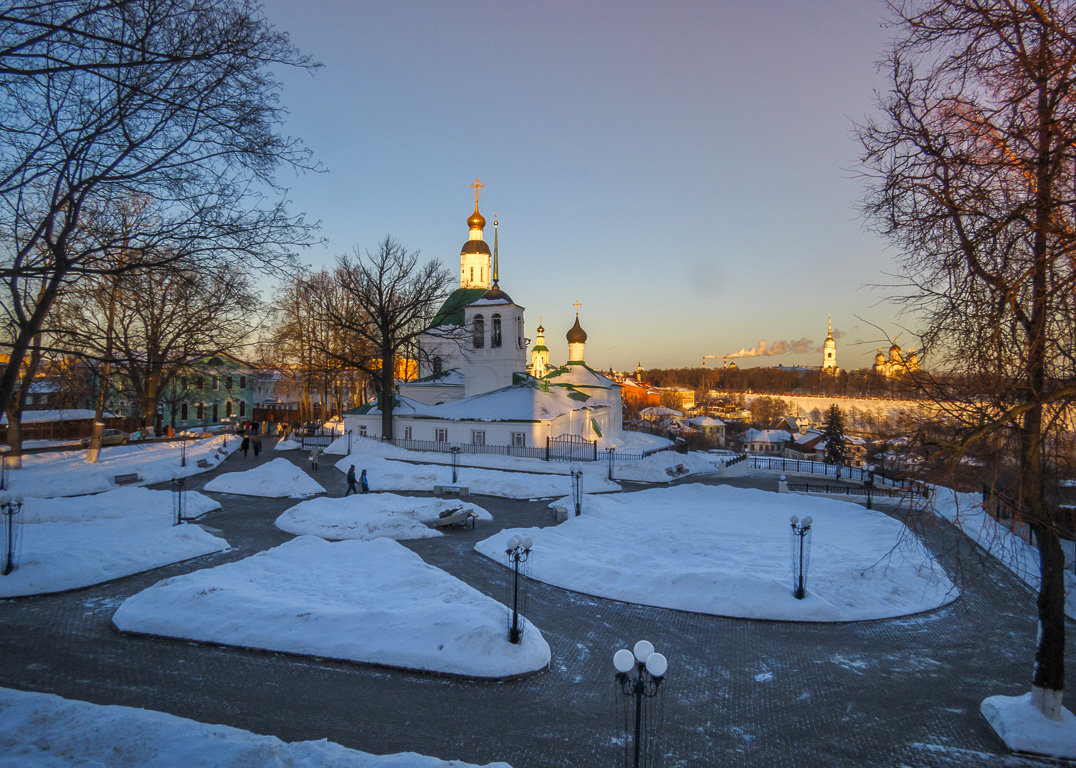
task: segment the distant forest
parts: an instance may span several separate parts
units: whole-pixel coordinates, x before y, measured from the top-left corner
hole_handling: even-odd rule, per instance
[[[914,398],[913,386],[899,379],[889,379],[869,369],[850,371],[841,370],[836,374],[824,374],[817,369],[803,371],[794,369],[770,367],[713,369],[687,368],[645,370],[642,374],[643,380],[655,386],[679,386],[691,388],[701,395],[710,390],[737,392],[831,396],[907,398]]]

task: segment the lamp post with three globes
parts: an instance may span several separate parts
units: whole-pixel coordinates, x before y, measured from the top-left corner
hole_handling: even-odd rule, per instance
[[[668,664],[665,656],[655,652],[653,644],[645,640],[639,640],[632,651],[621,649],[613,655],[613,663],[616,670],[616,681],[622,694],[634,698],[634,734],[631,753],[632,757],[631,764],[632,768],[640,768],[644,753],[642,739],[643,710],[646,699],[652,699],[659,695]]]

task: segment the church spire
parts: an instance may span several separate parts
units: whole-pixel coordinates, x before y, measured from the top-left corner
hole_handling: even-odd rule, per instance
[[[498,227],[499,223],[496,214],[494,220],[495,236],[495,240],[493,252],[493,257],[492,278],[494,287],[498,287],[499,279],[498,248]]]

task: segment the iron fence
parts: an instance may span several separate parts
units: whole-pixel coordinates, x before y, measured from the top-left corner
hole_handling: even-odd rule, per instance
[[[904,498],[911,495],[921,495],[925,497],[928,493],[927,489],[908,488],[904,489],[894,488],[894,489],[858,486],[800,483],[787,483],[788,490],[793,492],[814,493],[880,498]]]
[[[609,451],[598,451],[596,441],[577,440],[567,441],[548,440],[546,446],[539,447],[498,445],[482,445],[402,438],[395,438],[383,441],[405,450],[421,452],[453,453],[480,455],[498,455],[537,459],[545,461],[584,461],[588,462],[608,460]],[[664,448],[641,452],[612,452],[613,462],[639,461],[646,457],[668,449]]]

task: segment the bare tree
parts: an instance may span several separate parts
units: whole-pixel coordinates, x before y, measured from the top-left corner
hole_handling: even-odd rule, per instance
[[[102,393],[114,378],[137,403],[145,430],[154,430],[163,395],[177,385],[193,363],[226,352],[233,354],[249,340],[256,323],[257,301],[250,276],[234,268],[194,269],[180,261],[162,268],[104,277],[94,283],[87,281],[64,296],[56,312],[59,338],[85,360],[99,365],[98,389]]]
[[[251,0],[56,0],[6,7],[0,15],[0,268],[5,290],[0,298],[11,326],[10,357],[0,376],[0,408],[6,408],[16,387],[24,357],[61,293],[73,282],[87,276],[153,268],[182,255],[188,262],[205,265],[231,259],[273,267],[288,263],[294,247],[308,240],[309,230],[302,218],[289,216],[274,175],[279,166],[309,167],[308,155],[297,142],[278,133],[282,114],[273,65],[312,66],[282,34],[272,29]],[[139,218],[120,222],[122,206],[133,197],[145,201]],[[120,265],[114,256],[121,250],[127,255]]]
[[[916,385],[960,428],[944,448],[954,459],[985,439],[1012,446],[1018,460],[1018,502],[1034,534],[1040,558],[1039,628],[1031,699],[1046,716],[1059,719],[1064,681],[1065,633],[1063,555],[1046,491],[1049,448],[1064,437],[1064,415],[1076,400],[1076,265],[1074,231],[1076,176],[1076,4],[1058,1],[908,0],[890,3],[899,35],[886,62],[892,85],[881,101],[882,117],[862,126],[861,137],[875,182],[866,209],[899,246],[907,290],[901,298],[922,323],[924,346],[938,365],[956,376],[916,376]]]
[[[341,301],[324,305],[324,320],[352,338],[352,348],[359,354],[342,355],[348,364],[376,375],[382,415],[382,436],[387,439],[393,438],[393,398],[396,364],[431,322],[451,283],[451,275],[444,266],[433,260],[420,266],[417,252],[408,253],[402,244],[387,236],[379,245],[376,253],[367,252],[364,258],[357,248],[353,257],[341,256],[333,273],[336,282],[342,291]]]

